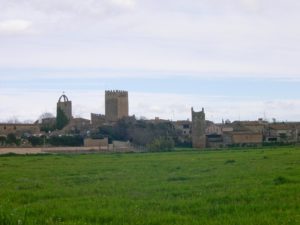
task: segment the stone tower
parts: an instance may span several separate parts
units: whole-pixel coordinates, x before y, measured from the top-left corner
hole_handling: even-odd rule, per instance
[[[114,90],[116,91],[105,91],[105,115],[107,120],[111,122],[114,122],[124,117],[128,117],[129,113],[128,98],[128,92],[126,91]]]
[[[192,142],[193,148],[195,148],[202,149],[206,147],[206,141],[205,128],[206,124],[205,119],[205,115],[204,108],[201,109],[203,110],[199,112],[195,112],[192,107],[191,111],[192,113]]]
[[[59,108],[62,112],[64,112],[65,116],[70,120],[72,119],[72,103],[64,93],[59,99],[57,105],[57,113]]]

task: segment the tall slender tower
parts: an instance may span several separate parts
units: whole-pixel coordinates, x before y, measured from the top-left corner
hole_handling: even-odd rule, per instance
[[[71,120],[72,118],[72,103],[64,93],[59,99],[57,105],[57,114],[59,111],[60,110],[64,113],[68,120]]]
[[[204,108],[201,109],[203,110],[199,112],[195,112],[192,107],[191,111],[192,113],[192,142],[193,148],[203,149],[206,148],[206,141],[205,128],[206,124],[205,119],[205,115]]]
[[[128,117],[129,113],[128,98],[128,92],[126,91],[114,90],[116,91],[105,91],[105,115],[107,120],[111,122],[114,122],[124,117]]]

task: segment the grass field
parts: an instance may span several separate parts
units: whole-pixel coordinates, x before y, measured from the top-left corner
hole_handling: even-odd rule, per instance
[[[0,157],[0,224],[34,224],[38,225],[51,224],[112,224],[119,225],[126,224],[130,225],[137,224],[158,225],[175,224],[182,225],[186,224],[253,225],[293,225],[300,224],[300,148],[278,148],[273,150],[269,149],[212,151],[181,151],[161,153],[67,155],[4,156]]]

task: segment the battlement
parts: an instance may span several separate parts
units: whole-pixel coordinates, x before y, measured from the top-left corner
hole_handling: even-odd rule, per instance
[[[128,91],[118,90],[106,90],[105,93],[106,96],[111,97],[128,97]]]
[[[91,113],[91,115],[92,117],[105,118],[105,116],[106,115],[102,114]]]
[[[202,108],[202,111],[197,112],[193,110],[195,109],[191,108],[192,115],[192,119],[193,117],[195,121],[197,119],[201,120],[205,120],[205,115],[204,108]]]

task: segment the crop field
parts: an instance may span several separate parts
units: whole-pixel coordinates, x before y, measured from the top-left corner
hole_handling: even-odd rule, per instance
[[[76,224],[109,224],[120,225],[124,224],[171,225],[197,224],[210,225],[293,225],[300,224],[300,147],[284,147],[286,148],[229,150],[219,151],[203,151],[179,150],[174,152],[150,153],[70,155],[56,155],[0,156],[0,224],[30,225],[59,224],[71,225]]]

